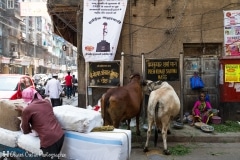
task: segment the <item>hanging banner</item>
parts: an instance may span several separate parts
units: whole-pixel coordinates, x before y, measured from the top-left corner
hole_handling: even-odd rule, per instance
[[[225,54],[227,56],[240,56],[240,10],[230,10],[228,11],[224,11],[224,36]]]
[[[118,43],[120,34],[122,27],[124,17],[127,5],[127,0],[84,0],[83,17],[83,27],[82,48],[83,54],[86,62],[113,61],[115,56]]]

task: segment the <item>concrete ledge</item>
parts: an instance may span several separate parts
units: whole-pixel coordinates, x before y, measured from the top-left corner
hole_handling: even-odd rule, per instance
[[[240,141],[240,132],[217,133],[216,132],[210,133],[206,133],[195,127],[189,126],[190,125],[185,125],[183,129],[171,129],[171,135],[170,133],[167,137],[167,141],[170,142],[200,142],[207,143],[205,142],[214,143],[239,143]],[[132,132],[132,143],[145,143],[147,135],[147,132],[143,130],[141,132],[141,136],[137,136],[135,133],[135,129],[133,129]],[[158,143],[162,141],[162,137],[160,132],[158,135]],[[151,141],[154,141],[154,129],[151,134]]]

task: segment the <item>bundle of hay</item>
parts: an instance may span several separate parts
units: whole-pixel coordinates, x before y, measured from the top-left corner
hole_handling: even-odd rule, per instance
[[[91,132],[95,132],[108,131],[113,131],[114,129],[114,127],[109,125],[107,126],[94,127]]]
[[[25,103],[22,101],[18,101],[4,100],[0,100],[0,127],[6,129],[13,131],[19,131],[20,129],[20,125],[21,121],[17,118],[20,116],[21,116],[19,111],[16,111],[15,108],[16,108],[15,105],[20,105]]]

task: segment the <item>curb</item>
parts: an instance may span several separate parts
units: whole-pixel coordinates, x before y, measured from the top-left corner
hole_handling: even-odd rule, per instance
[[[193,142],[212,143],[239,143],[240,141],[240,133],[238,132],[217,133],[216,132],[208,133],[206,133],[194,127],[188,126],[187,126],[183,129],[171,129],[172,134],[167,135],[167,142]],[[137,136],[135,133],[135,130],[136,129],[132,130],[132,143],[144,143],[146,142],[147,132],[141,130],[141,136]],[[162,138],[161,133],[158,133],[158,143],[160,143],[162,142]],[[150,141],[154,142],[154,131],[152,131],[150,139]]]

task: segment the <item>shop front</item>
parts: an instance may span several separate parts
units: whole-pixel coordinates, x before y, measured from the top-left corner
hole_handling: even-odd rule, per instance
[[[224,58],[220,59],[219,81],[220,93],[220,110],[221,116],[223,119],[234,120],[239,120],[240,118],[240,62],[239,64],[240,59],[238,58]]]

